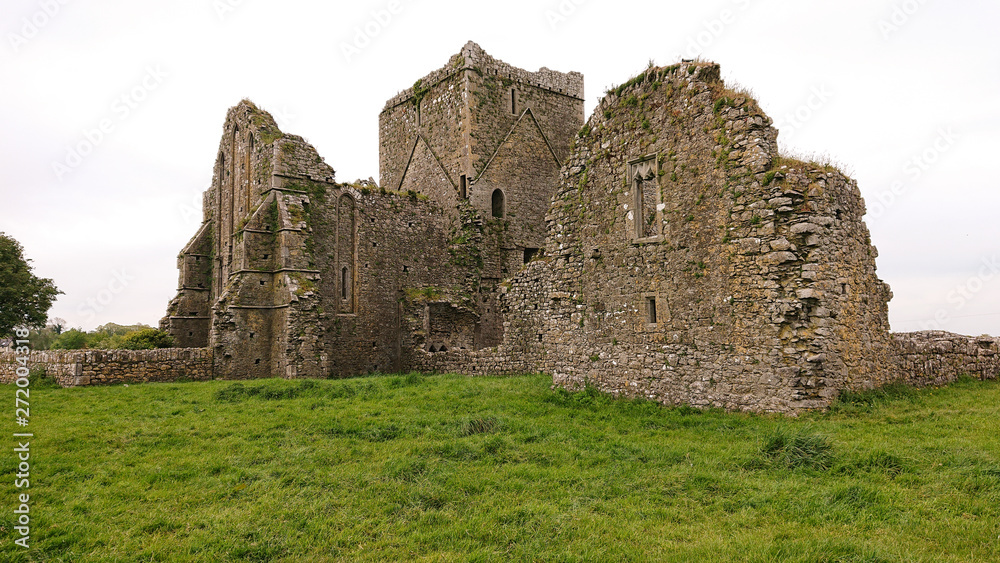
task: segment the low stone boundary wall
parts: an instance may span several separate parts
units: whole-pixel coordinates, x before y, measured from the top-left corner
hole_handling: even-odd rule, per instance
[[[972,337],[941,331],[923,331],[917,332],[892,334],[895,349],[896,369],[899,376],[899,381],[919,387],[932,385],[939,386],[954,382],[960,375],[967,375],[979,379],[997,379],[1000,374],[1000,338],[988,336]]]
[[[213,380],[212,350],[208,348],[170,348],[155,350],[94,350],[32,351],[29,357],[29,367],[45,366],[46,374],[64,387],[151,382],[172,382],[180,379],[199,380]],[[988,336],[972,337],[941,331],[892,333],[897,381],[918,387],[946,385],[965,375],[984,380],[1000,378],[1000,338]],[[511,366],[495,365],[473,354],[458,352],[425,356],[418,367],[427,371],[442,370],[481,374],[508,373]],[[16,379],[16,356],[13,350],[2,350],[0,354],[0,383],[13,383]],[[523,371],[531,371],[532,366],[524,361]],[[457,369],[459,360],[465,369]]]
[[[30,353],[28,367],[45,366],[47,377],[53,377],[62,387],[152,382],[172,382],[180,379],[201,380],[213,380],[213,366],[211,349],[205,348],[168,348],[155,350],[82,350],[34,351]],[[13,383],[16,379],[16,356],[14,351],[0,351],[0,383]]]

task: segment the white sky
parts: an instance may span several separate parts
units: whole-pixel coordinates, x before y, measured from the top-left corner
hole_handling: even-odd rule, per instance
[[[274,114],[284,131],[305,136],[336,170],[340,182],[378,176],[377,116],[386,100],[444,63],[471,38],[496,57],[530,71],[543,67],[585,74],[588,116],[605,90],[642,70],[650,59],[663,66],[694,55],[720,63],[726,80],[750,88],[779,127],[781,145],[798,153],[828,155],[856,177],[869,206],[868,224],[880,253],[879,273],[894,289],[889,315],[894,331],[940,328],[968,334],[1000,334],[1000,195],[994,175],[1000,125],[1000,6],[993,0],[722,0],[700,1],[559,0],[487,2],[418,0],[327,2],[300,0],[3,0],[0,15],[0,229],[20,240],[39,275],[52,278],[64,293],[49,314],[88,330],[106,322],[156,324],[177,290],[176,256],[201,223],[200,194],[208,187],[226,110],[246,96]],[[76,146],[87,152],[78,161],[68,153]],[[345,56],[345,44],[360,52]]]

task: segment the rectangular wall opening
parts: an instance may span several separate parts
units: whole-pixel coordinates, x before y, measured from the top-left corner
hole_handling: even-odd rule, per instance
[[[647,324],[657,324],[657,318],[656,297],[646,297],[646,302]]]

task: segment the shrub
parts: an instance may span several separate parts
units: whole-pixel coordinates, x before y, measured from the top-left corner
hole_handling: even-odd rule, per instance
[[[30,368],[28,378],[32,389],[43,388],[59,388],[61,387],[55,379],[48,376],[46,366],[42,365],[35,365]]]
[[[129,350],[145,350],[172,347],[174,343],[172,337],[164,331],[158,329],[148,328],[130,332],[123,337],[121,343],[121,348]]]

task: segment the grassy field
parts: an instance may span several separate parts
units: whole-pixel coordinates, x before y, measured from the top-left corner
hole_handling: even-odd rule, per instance
[[[0,561],[537,561],[1000,561],[1000,385],[966,380],[944,389],[916,391],[900,388],[850,397],[832,410],[795,419],[681,409],[552,390],[545,376],[496,379],[409,375],[334,381],[281,381],[185,383],[73,389],[32,389],[31,550],[14,546],[15,455],[9,446],[1,456]],[[15,388],[6,386],[12,416]]]

